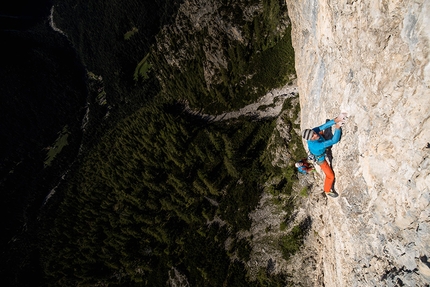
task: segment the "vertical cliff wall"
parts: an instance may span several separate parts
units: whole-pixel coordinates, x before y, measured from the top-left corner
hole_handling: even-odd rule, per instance
[[[333,148],[333,167],[336,174],[336,189],[340,195],[337,199],[325,198],[321,195],[322,187],[322,176],[315,175],[312,195],[304,201],[302,211],[312,216],[312,229],[304,248],[291,271],[305,286],[376,286],[428,286],[430,282],[430,108],[430,47],[430,0],[407,1],[355,0],[286,0],[292,24],[301,109],[301,128],[311,128],[324,123],[326,119],[333,118],[343,109],[350,113],[349,121],[344,128],[341,142]]]

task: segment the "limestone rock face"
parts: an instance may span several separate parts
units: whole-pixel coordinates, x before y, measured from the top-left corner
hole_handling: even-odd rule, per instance
[[[335,199],[322,197],[322,171],[315,177],[314,192],[303,204],[306,211],[312,218],[312,229],[302,253],[297,255],[292,271],[298,281],[307,282],[309,286],[428,286],[430,279],[430,57],[430,0],[407,1],[355,0],[308,0],[302,1],[286,0],[292,24],[292,35],[295,52],[301,110],[301,124],[303,129],[317,126],[337,116],[342,109],[351,115],[343,130],[341,142],[333,147],[333,168],[336,175],[335,187],[340,196]]]

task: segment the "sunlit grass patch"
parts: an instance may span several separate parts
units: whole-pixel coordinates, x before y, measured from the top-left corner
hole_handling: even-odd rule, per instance
[[[129,40],[134,34],[138,32],[138,28],[134,27],[133,26],[132,30],[129,31],[124,34],[124,38],[125,40]]]
[[[45,167],[50,166],[56,155],[60,153],[63,148],[68,144],[68,140],[67,140],[70,133],[68,130],[68,126],[66,125],[60,133],[59,131],[59,135],[54,144],[50,147],[48,149],[47,155],[44,163]]]
[[[149,79],[148,73],[152,66],[150,62],[149,64],[148,58],[149,54],[147,54],[139,63],[136,68],[134,74],[134,80],[137,81],[139,80],[139,77],[143,78],[144,80]]]

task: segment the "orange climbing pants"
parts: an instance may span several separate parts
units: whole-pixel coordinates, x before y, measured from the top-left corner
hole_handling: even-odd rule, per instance
[[[326,160],[325,160],[321,163],[319,163],[320,166],[324,173],[326,177],[324,183],[324,192],[330,192],[331,189],[333,185],[335,177],[332,169]]]

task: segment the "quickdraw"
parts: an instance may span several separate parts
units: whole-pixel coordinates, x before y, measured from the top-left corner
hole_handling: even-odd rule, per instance
[[[315,156],[317,155],[309,154],[307,159],[310,161],[312,161],[316,163],[318,163],[320,159],[324,157],[325,155],[325,153],[324,153],[320,155]]]

